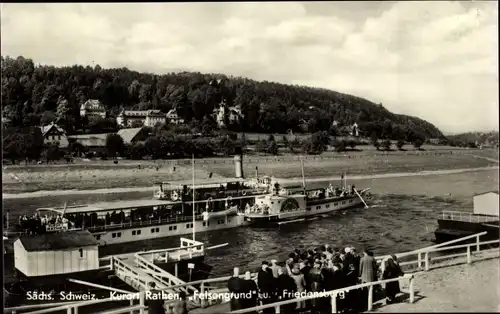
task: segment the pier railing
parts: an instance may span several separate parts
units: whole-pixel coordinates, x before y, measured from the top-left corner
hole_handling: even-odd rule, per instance
[[[179,217],[160,219],[154,219],[138,221],[132,222],[133,221],[116,224],[108,224],[88,227],[87,230],[94,232],[99,231],[117,230],[120,229],[134,227],[142,227],[153,226],[161,224],[171,223],[188,222],[192,222],[193,218],[192,216],[183,216]],[[194,220],[203,220],[203,215],[196,215]]]
[[[479,223],[496,222],[500,221],[498,216],[493,216],[477,215],[473,213],[462,212],[458,211],[444,211],[443,210],[441,219],[444,220],[463,221],[461,222]]]
[[[483,232],[477,234],[439,244],[405,253],[396,254],[400,265],[405,268],[407,273],[415,271],[427,271],[433,268],[437,261],[442,262],[447,259],[455,259],[461,257],[466,257],[457,263],[472,263],[474,258],[484,253],[486,255],[497,258],[499,253],[498,248],[491,249],[491,245],[500,245],[500,240],[496,240],[462,244],[450,245],[469,240],[472,238],[478,239],[487,232]],[[202,308],[214,304],[211,302],[220,303],[224,300],[208,300],[200,299],[199,295],[228,292],[227,291],[227,282],[230,276],[225,277],[221,277],[189,282],[181,285],[174,285],[167,288],[166,291],[171,291],[176,288],[200,285],[199,294],[190,296],[190,300],[198,302]],[[45,309],[33,312],[26,312],[34,307],[18,307],[5,309],[5,313],[23,313],[38,314],[58,312],[64,310],[68,313],[76,313],[79,308],[107,302],[116,302],[119,300],[108,299],[87,301],[70,304],[66,304],[53,308]],[[143,314],[144,304],[144,292],[129,294],[132,299],[128,307],[115,310],[116,311],[105,313],[132,313],[138,310]],[[342,296],[341,291],[347,291],[356,289],[367,288],[372,291],[368,294],[368,301],[369,307],[373,299],[373,288],[369,288],[371,284],[366,284],[348,287],[334,291],[328,291],[330,297],[335,294],[335,300]],[[245,310],[249,312],[270,307],[274,307],[296,302],[303,299],[294,299],[285,303],[267,305]],[[170,308],[175,304],[176,300],[170,300],[165,302],[165,307]],[[383,268],[383,261],[389,256],[381,256],[376,258]],[[394,279],[392,281],[410,280],[409,273],[407,276]],[[391,281],[380,281],[372,285],[385,283]],[[138,299],[136,295],[139,295],[139,305],[133,302]],[[256,278],[255,272],[251,277]],[[43,304],[38,308],[44,308]],[[444,254],[448,251],[451,254]],[[315,297],[307,297],[311,299]],[[74,308],[76,312],[72,312]]]

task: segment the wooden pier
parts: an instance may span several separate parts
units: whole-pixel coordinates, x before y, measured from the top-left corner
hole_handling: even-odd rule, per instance
[[[412,303],[416,300],[415,281],[419,282],[419,276],[430,270],[440,268],[454,264],[470,265],[475,261],[500,257],[498,248],[491,249],[491,245],[498,245],[500,240],[485,241],[479,242],[480,233],[452,241],[454,243],[445,243],[395,255],[401,260],[400,265],[405,269],[406,275],[398,278],[363,284],[325,292],[326,296],[330,298],[331,310],[334,314],[337,310],[337,300],[344,292],[364,288],[368,288],[368,311],[373,311],[375,302],[372,288],[377,285],[383,285],[389,281],[399,281],[402,289],[408,296],[408,303]],[[156,280],[163,279],[167,285],[166,291],[177,291],[182,288],[189,292],[190,300],[190,313],[223,313],[229,311],[229,306],[227,302],[211,303],[196,298],[195,289],[189,286],[200,285],[199,294],[207,293],[227,292],[227,280],[231,277],[214,278],[175,285],[173,281],[169,282],[161,275],[148,270],[143,265],[139,267],[145,274],[147,278]],[[80,308],[114,301],[109,299],[103,299],[62,305],[33,311],[35,307],[25,308],[21,307],[6,309],[5,313],[11,313],[16,310],[25,310],[21,313],[39,314],[57,312],[63,310],[74,314]],[[130,306],[124,307],[117,306],[116,310],[102,312],[107,314],[117,313],[147,313],[144,290],[140,289],[138,305],[136,300],[130,301]],[[237,311],[232,313],[247,313],[259,311],[266,308],[275,308],[277,314],[282,305],[315,298],[313,295],[303,298],[280,302]],[[147,281],[127,270],[122,273],[133,276],[142,285]],[[176,301],[165,301],[165,305],[168,314]],[[450,246],[448,245],[469,240],[476,237],[476,242]],[[129,266],[130,260],[119,256],[115,258]],[[380,256],[375,259],[383,265],[386,256]],[[450,254],[442,254],[448,250]],[[461,254],[456,252],[462,250]],[[128,261],[123,262],[122,258]]]

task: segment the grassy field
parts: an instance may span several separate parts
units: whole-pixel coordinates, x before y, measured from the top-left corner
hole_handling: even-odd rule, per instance
[[[44,190],[63,190],[78,189],[83,190],[109,188],[132,187],[144,187],[151,186],[156,182],[167,181],[187,180],[191,178],[190,160],[178,161],[177,165],[171,164],[175,161],[130,161],[120,160],[118,164],[108,161],[78,162],[74,164],[18,166],[5,167],[2,176],[3,193],[17,193]],[[314,177],[335,176],[345,172],[349,174],[371,174],[405,172],[415,172],[429,170],[472,168],[499,165],[491,160],[475,157],[481,155],[474,151],[456,151],[452,153],[448,151],[400,152],[389,152],[385,153],[373,151],[370,155],[365,151],[358,154],[348,154],[326,153],[320,156],[307,156],[304,162],[306,177]],[[244,158],[244,172],[247,177],[253,177],[255,173],[255,167],[259,168],[259,175],[271,175],[282,178],[296,178],[301,176],[301,168],[298,156],[260,157],[254,156]],[[213,158],[196,161],[196,179],[206,179],[211,171],[214,177],[233,177],[235,173],[232,158]]]

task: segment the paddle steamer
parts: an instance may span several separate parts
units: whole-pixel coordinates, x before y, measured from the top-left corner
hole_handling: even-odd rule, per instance
[[[347,185],[346,174],[342,175],[341,179],[343,183],[341,188],[335,188],[331,185],[326,189],[306,190],[303,162],[302,163],[302,175],[303,181],[302,186],[281,187],[276,181],[273,186],[272,193],[262,196],[257,196],[253,206],[247,205],[244,212],[239,215],[244,217],[245,222],[255,226],[259,226],[273,224],[283,224],[291,222],[303,221],[312,217],[319,216],[342,210],[359,206],[363,204],[367,207],[362,195],[366,195],[369,188],[357,191],[354,185],[352,187]]]

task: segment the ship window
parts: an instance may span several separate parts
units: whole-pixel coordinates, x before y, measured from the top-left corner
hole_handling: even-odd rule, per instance
[[[177,226],[173,226],[173,230],[177,230]]]
[[[151,233],[154,233],[155,232],[155,228],[151,228]],[[170,230],[171,230],[171,229],[170,228]]]
[[[79,249],[80,257],[81,258],[83,258],[83,249]]]
[[[117,235],[117,237],[121,237],[121,232],[118,232]]]
[[[203,224],[204,228],[206,226],[206,222],[203,222],[202,226]]]
[[[116,233],[112,233],[112,238],[116,238]]]
[[[337,206],[338,204],[338,202],[336,202],[335,201],[334,206]]]
[[[157,228],[156,227],[155,232],[159,232],[159,230],[161,229]]]
[[[96,240],[100,240],[101,239],[101,235],[95,235]]]
[[[278,204],[282,203],[280,202],[282,201],[278,201]]]
[[[137,230],[136,233],[138,235],[142,234],[141,233],[141,230]]]
[[[349,203],[353,203],[353,200],[349,200]]]
[[[273,200],[271,203],[272,204],[274,204]]]
[[[330,204],[328,204],[327,203],[326,208],[329,208],[330,206]]]
[[[346,204],[346,201],[343,201],[342,204]]]
[[[322,206],[316,206],[316,208],[318,211],[321,207]]]
[[[136,235],[136,231],[134,229],[132,232],[132,235]]]

